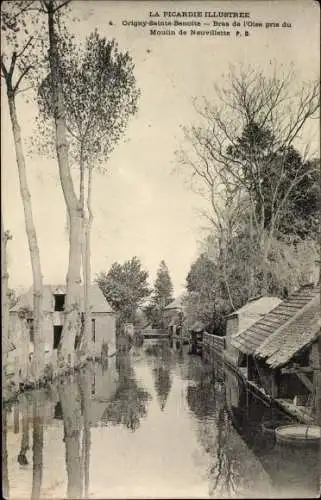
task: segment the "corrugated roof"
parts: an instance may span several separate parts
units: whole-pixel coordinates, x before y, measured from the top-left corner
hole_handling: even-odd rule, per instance
[[[252,354],[279,328],[290,320],[299,311],[313,299],[318,294],[318,288],[311,286],[305,286],[280,303],[258,321],[235,337],[231,339],[231,344],[245,354]]]
[[[285,364],[296,354],[303,348],[307,346],[316,339],[320,331],[319,323],[320,313],[320,294],[316,292],[316,295],[304,306],[288,321],[280,327],[256,350],[255,354],[259,357],[266,358],[266,362],[271,368],[276,368]]]
[[[90,285],[90,303],[92,312],[97,313],[113,313],[113,310],[105,298],[98,285]],[[43,308],[44,312],[51,312],[54,308],[54,300],[53,295],[56,293],[66,293],[66,285],[44,285],[43,290]],[[15,312],[22,308],[27,308],[32,309],[33,305],[33,288],[31,287],[26,293],[21,295],[16,305],[10,309],[10,312]],[[83,299],[81,296],[81,309],[83,309]]]

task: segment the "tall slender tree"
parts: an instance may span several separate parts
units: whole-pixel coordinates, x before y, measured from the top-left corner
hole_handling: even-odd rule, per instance
[[[32,486],[31,500],[39,500],[41,497],[41,491],[43,472],[43,457],[44,435],[44,419],[42,411],[43,405],[43,401],[42,399],[44,395],[37,391],[33,396],[33,463]]]
[[[152,324],[158,327],[164,327],[164,310],[167,305],[173,300],[173,286],[169,272],[166,262],[162,260],[157,271],[156,279],[154,285],[154,289],[152,298],[150,303],[145,309],[147,315]]]
[[[2,373],[3,387],[5,387],[5,382],[6,368],[8,352],[9,330],[9,315],[8,292],[8,281],[7,258],[7,242],[9,237],[10,237],[8,233],[4,231],[3,222],[3,216],[1,210],[1,263],[2,272],[1,281],[2,299],[1,303],[2,329]]]
[[[59,50],[59,32],[57,24],[57,20],[60,15],[60,11],[69,1],[59,2],[55,0],[40,0],[41,8],[46,16],[49,48],[48,53],[50,73],[50,85],[54,118],[55,140],[55,146],[58,163],[60,180],[68,214],[69,226],[69,257],[66,284],[65,316],[61,342],[59,346],[59,359],[62,366],[74,363],[74,347],[76,335],[80,328],[80,321],[81,245],[82,209],[75,191],[70,169],[64,97],[62,86],[62,71]]]
[[[31,196],[28,185],[27,172],[21,130],[19,122],[16,101],[17,94],[24,90],[25,81],[33,68],[30,51],[35,49],[35,36],[30,34],[26,26],[26,18],[29,8],[33,2],[4,2],[1,12],[2,30],[5,42],[1,56],[1,75],[5,82],[15,149],[19,178],[20,193],[23,205],[25,223],[31,262],[33,281],[33,308],[34,342],[33,374],[37,380],[43,372],[43,365],[44,353],[42,337],[42,313],[43,281],[38,241],[34,221]]]
[[[77,166],[79,170],[79,204],[82,220],[82,262],[84,282],[85,323],[83,345],[85,352],[90,336],[90,328],[89,287],[91,280],[90,251],[90,237],[93,220],[92,199],[92,191],[93,175],[95,171],[105,171],[111,153],[125,131],[129,119],[136,111],[137,100],[139,94],[133,72],[134,66],[128,52],[120,52],[115,41],[108,41],[96,31],[88,36],[84,44],[75,44],[72,38],[66,34],[59,39],[60,75],[61,91],[63,96],[70,163]],[[51,99],[51,73],[42,82],[39,90],[38,101],[42,119],[41,124],[42,130],[47,130],[51,137],[54,111]],[[50,140],[46,139],[50,149]],[[87,179],[87,195],[85,184]]]
[[[167,306],[173,299],[173,286],[169,271],[166,262],[162,260],[157,271],[157,274],[154,286],[154,298],[155,302],[159,304],[163,308]]]

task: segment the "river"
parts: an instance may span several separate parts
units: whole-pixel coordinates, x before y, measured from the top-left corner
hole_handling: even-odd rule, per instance
[[[3,491],[11,499],[108,498],[254,498],[309,497],[317,495],[319,467],[318,450],[289,449],[276,445],[272,436],[264,431],[261,420],[271,418],[272,410],[246,392],[235,375],[222,366],[213,367],[203,362],[200,357],[158,346],[150,347],[144,346],[110,359],[106,367],[94,362],[78,373],[47,389],[21,394],[18,401],[6,406],[3,413]]]

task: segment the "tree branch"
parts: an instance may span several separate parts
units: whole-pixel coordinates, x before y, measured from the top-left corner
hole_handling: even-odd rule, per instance
[[[27,66],[22,72],[19,77],[17,81],[17,82],[13,88],[13,92],[15,93],[18,89],[21,82],[24,77],[25,77],[32,67],[33,66]]]

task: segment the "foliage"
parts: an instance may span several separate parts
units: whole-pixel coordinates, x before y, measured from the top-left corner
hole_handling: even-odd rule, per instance
[[[214,100],[195,101],[195,108],[201,123],[185,129],[185,144],[178,157],[181,170],[190,174],[193,188],[206,200],[208,208],[203,214],[209,222],[208,236],[203,242],[203,253],[191,267],[187,280],[186,314],[188,323],[198,318],[208,324],[213,324],[215,333],[223,327],[225,314],[240,307],[251,298],[264,294],[285,296],[305,281],[318,255],[317,241],[318,237],[320,192],[320,161],[307,156],[309,145],[299,151],[298,146],[302,140],[302,131],[317,114],[319,107],[319,82],[311,82],[300,85],[293,72],[278,68],[269,76],[258,70],[240,68],[239,73],[233,68],[221,87],[216,86]]]
[[[173,287],[171,279],[168,268],[164,260],[162,260],[157,271],[156,279],[154,285],[154,289],[152,298],[149,304],[144,309],[147,316],[153,327],[157,328],[162,326],[163,316],[163,310],[173,299],[172,292],[173,294]]]
[[[114,262],[107,273],[102,272],[97,276],[96,280],[107,301],[110,303],[119,316],[121,324],[128,322],[134,322],[136,310],[150,294],[150,290],[148,284],[148,272],[142,269],[141,261],[136,257],[134,257],[130,260],[126,261],[122,264]]]
[[[166,307],[173,299],[172,295],[173,291],[173,287],[168,268],[164,260],[162,260],[157,271],[157,274],[154,286],[154,301],[162,307]]]
[[[134,65],[128,52],[120,52],[115,40],[109,41],[94,31],[86,39],[84,44],[75,43],[73,38],[66,32],[59,40],[60,72],[61,86],[64,102],[66,125],[68,136],[69,151],[72,162],[78,166],[82,161],[86,166],[102,167],[126,129],[129,117],[136,112],[139,93],[136,87],[136,81],[133,73]],[[42,143],[37,145],[44,154],[53,153],[52,133],[53,127],[53,103],[51,97],[51,74],[48,74],[41,83],[38,94],[40,117],[38,124],[42,132]]]
[[[224,315],[231,311],[228,302],[224,294],[224,288],[222,284],[222,279],[220,276],[218,266],[204,251],[191,266],[190,270],[187,276],[187,294],[184,299],[185,321],[185,326],[190,329],[195,322],[199,320],[203,322],[207,330],[216,334],[222,334],[224,325]]]
[[[102,416],[102,420],[106,425],[110,424],[115,425],[122,425],[133,432],[139,428],[141,419],[147,415],[147,407],[151,397],[149,393],[138,384],[128,356],[122,355],[117,358],[117,366],[119,374],[119,382],[117,390],[112,399],[108,404]]]
[[[255,214],[255,219],[262,228],[278,230],[285,234],[297,234],[300,239],[313,236],[318,228],[320,187],[318,160],[304,161],[301,155],[292,145],[275,148],[276,139],[272,131],[265,127],[260,127],[255,121],[246,125],[240,137],[236,138],[235,145],[228,145],[227,152],[232,161],[237,160],[238,164],[238,175],[242,177],[242,182],[253,199]]]
[[[8,305],[9,309],[10,309],[16,305],[19,299],[19,297],[14,289],[9,288],[7,293],[8,297]]]

